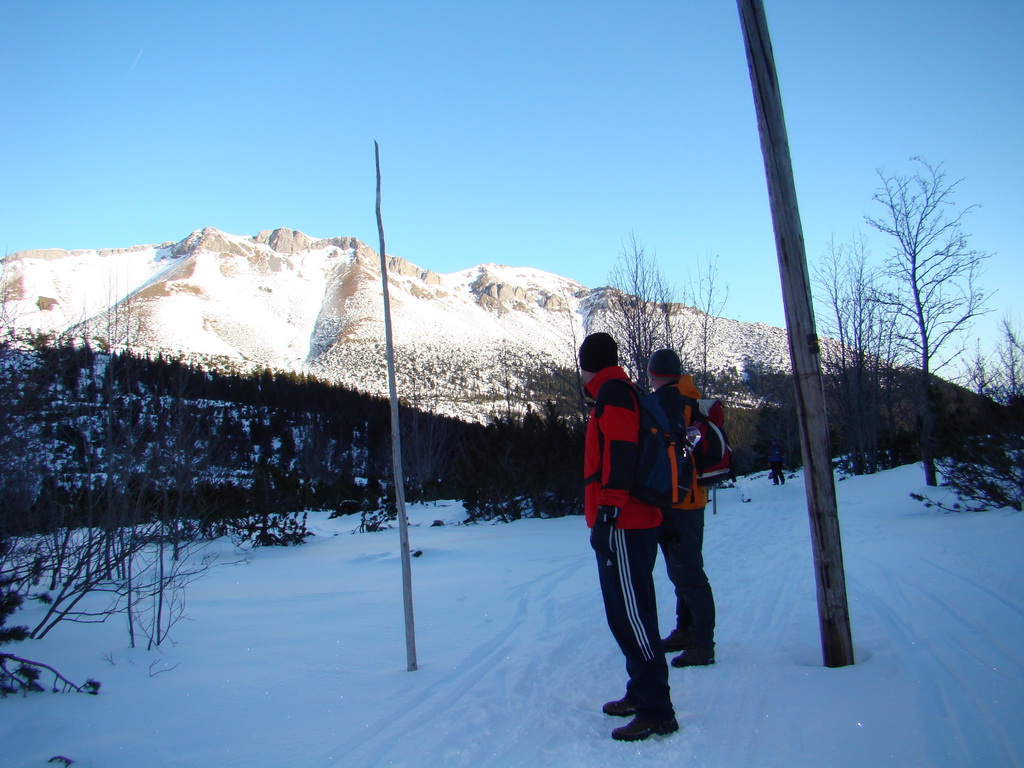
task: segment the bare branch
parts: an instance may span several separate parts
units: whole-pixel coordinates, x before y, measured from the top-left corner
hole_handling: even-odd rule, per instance
[[[659,269],[654,254],[648,254],[632,232],[627,240],[609,277],[608,305],[610,330],[619,343],[622,361],[640,386],[647,387],[647,361],[657,348],[669,345],[671,322],[676,306],[672,300],[672,291]]]

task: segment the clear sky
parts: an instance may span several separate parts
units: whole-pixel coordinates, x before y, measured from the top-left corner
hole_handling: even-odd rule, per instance
[[[784,326],[781,293],[752,97],[737,8],[734,0],[481,2],[142,0],[126,2],[0,0],[3,52],[0,58],[0,245],[6,253],[35,248],[100,248],[178,240],[207,225],[241,236],[283,226],[318,237],[353,236],[377,247],[373,140],[381,143],[384,221],[389,252],[441,273],[485,262],[537,267],[595,286],[604,284],[630,232],[653,254],[667,277],[681,287],[695,274],[698,261],[715,256],[730,293],[725,316]],[[831,237],[844,243],[860,230],[879,261],[889,245],[863,223],[879,181],[876,169],[911,173],[910,156],[920,155],[962,181],[956,201],[982,206],[966,220],[971,246],[991,253],[984,281],[996,293],[984,335],[1007,310],[1018,314],[1024,282],[1021,247],[1024,201],[1024,0],[765,0],[785,109],[808,259],[818,261]]]

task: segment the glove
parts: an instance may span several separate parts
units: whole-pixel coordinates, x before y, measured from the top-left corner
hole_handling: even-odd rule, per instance
[[[620,510],[616,507],[606,505],[602,505],[598,507],[597,521],[614,526]]]

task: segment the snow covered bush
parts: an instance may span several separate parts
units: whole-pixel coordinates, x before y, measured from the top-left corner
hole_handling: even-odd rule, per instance
[[[1009,507],[1018,511],[1024,510],[1024,401],[1014,407],[1005,409],[992,432],[972,437],[959,447],[955,455],[940,460],[939,465],[946,483],[954,488],[961,499],[976,502],[983,508]]]
[[[981,508],[1009,507],[1018,511],[1024,509],[1024,336],[1010,319],[1005,318],[1002,327],[1002,338],[995,354],[990,360],[979,355],[969,374],[975,389],[985,398],[977,407],[956,415],[945,441],[945,457],[938,463],[947,484],[953,487],[962,500],[973,502]]]

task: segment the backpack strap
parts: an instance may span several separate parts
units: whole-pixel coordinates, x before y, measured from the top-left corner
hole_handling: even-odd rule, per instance
[[[613,378],[608,380],[603,383],[596,394],[595,402],[600,399],[600,394],[609,383],[618,382],[627,387],[632,394],[639,427],[640,419],[640,408],[639,391],[635,384],[628,379]],[[595,477],[585,478],[585,483],[589,483],[595,479],[600,479],[600,475],[603,471],[604,459],[604,440],[598,440],[598,449],[600,457],[599,467]],[[639,429],[638,431],[638,444],[639,442]]]
[[[640,391],[636,384],[628,379],[612,378],[604,382],[598,392],[598,398],[600,394],[600,390],[603,390],[608,384],[616,382],[626,386],[632,394],[638,412],[639,414],[640,402]]]
[[[695,422],[703,420],[703,415],[699,401],[686,395],[680,394],[684,407],[689,409],[686,420],[686,427],[693,426]]]

